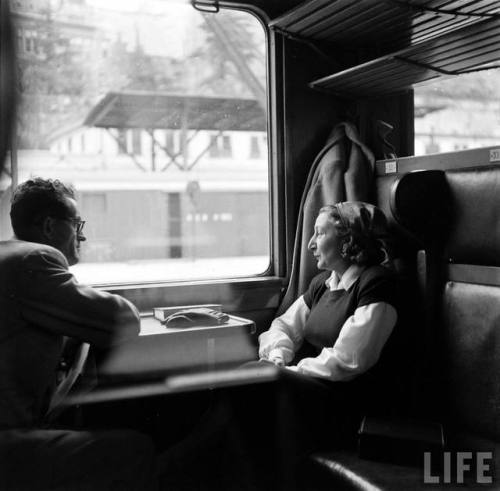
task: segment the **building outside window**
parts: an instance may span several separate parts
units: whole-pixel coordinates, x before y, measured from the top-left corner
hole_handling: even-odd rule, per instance
[[[210,147],[209,154],[211,158],[232,158],[232,146],[231,137],[228,135],[210,135]]]
[[[33,175],[58,179],[74,185],[89,238],[82,245],[83,260],[72,269],[80,281],[92,284],[113,284],[247,276],[265,273],[270,263],[270,236],[267,151],[266,144],[266,46],[265,33],[259,21],[247,12],[221,9],[217,15],[203,15],[188,3],[155,0],[138,3],[132,11],[128,2],[104,0],[69,1],[15,2],[11,4],[19,40],[27,53],[43,53],[43,64],[39,56],[19,56],[21,97],[18,117],[14,182],[5,175],[1,184],[0,217],[8,217],[9,199],[14,186]],[[234,41],[235,50],[230,53],[220,50],[220,33]],[[1,219],[0,234],[4,239],[12,234],[8,219]],[[259,151],[254,148],[250,162],[248,141],[259,139]],[[250,85],[240,67],[245,66],[256,78]]]
[[[127,142],[127,130],[123,129],[119,128],[121,129],[118,129],[116,138],[117,148],[119,154],[126,154],[127,152],[128,147]]]
[[[133,129],[132,132],[132,139],[131,144],[132,142],[131,149],[132,153],[136,155],[141,155],[142,153],[142,131],[139,129]]]
[[[433,83],[427,83],[421,87],[417,86],[414,90],[415,98],[415,155],[421,155],[499,145],[500,137],[500,68],[493,68],[488,70],[441,79]]]
[[[250,149],[249,158],[253,159],[260,158],[261,158],[261,153],[259,137],[252,135],[250,138]]]
[[[166,130],[165,133],[165,144],[167,151],[170,155],[174,154],[176,150],[175,145],[175,134],[173,130]]]

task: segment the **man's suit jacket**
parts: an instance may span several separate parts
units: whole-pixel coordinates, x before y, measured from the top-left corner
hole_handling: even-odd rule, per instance
[[[65,337],[71,337],[101,348],[107,348],[128,338],[137,336],[139,331],[139,315],[134,306],[122,297],[79,284],[69,271],[67,260],[61,252],[49,246],[17,240],[0,242],[0,428],[27,427],[38,425],[43,419],[56,383],[56,374],[61,356]]]

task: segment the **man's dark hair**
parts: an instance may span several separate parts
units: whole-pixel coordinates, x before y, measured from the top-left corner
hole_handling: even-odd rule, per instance
[[[72,187],[64,184],[58,180],[38,178],[33,178],[19,185],[12,196],[10,214],[12,227],[16,236],[21,239],[26,238],[29,233],[30,227],[42,221],[45,217],[50,216],[64,218],[68,216],[68,207],[66,203],[66,198],[70,198],[75,199],[75,193]]]

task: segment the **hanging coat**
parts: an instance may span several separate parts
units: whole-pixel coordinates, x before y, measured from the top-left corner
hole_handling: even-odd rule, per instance
[[[321,207],[343,201],[360,201],[371,202],[374,176],[374,155],[368,147],[361,142],[357,131],[353,123],[343,122],[336,125],[329,136],[325,145],[315,159],[309,173],[300,206],[294,248],[291,277],[287,291],[277,314],[282,313],[290,306],[292,302],[306,290],[311,280],[318,272],[314,258],[307,248],[309,240],[313,233],[315,220]]]

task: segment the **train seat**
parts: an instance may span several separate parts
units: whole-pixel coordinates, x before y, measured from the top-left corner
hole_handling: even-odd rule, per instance
[[[419,244],[415,272],[422,289],[424,308],[421,333],[422,342],[416,400],[413,410],[416,417],[438,421],[444,426],[445,450],[452,462],[461,452],[469,452],[471,471],[466,473],[465,484],[459,482],[460,476],[452,464],[450,475],[444,476],[443,466],[436,474],[428,469],[433,489],[499,488],[500,474],[500,385],[498,376],[500,366],[500,166],[491,165],[444,171],[439,170],[419,171],[404,174],[395,181],[390,192],[390,219]],[[430,488],[424,480],[423,454],[420,466],[406,466],[361,459],[356,452],[338,451],[312,455],[307,468],[308,489],[391,490]],[[487,459],[487,472],[482,471],[478,484],[477,455]]]

